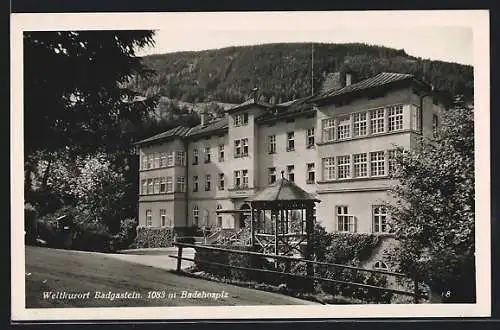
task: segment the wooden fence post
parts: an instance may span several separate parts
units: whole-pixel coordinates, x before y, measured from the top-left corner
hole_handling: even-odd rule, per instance
[[[182,246],[178,246],[178,251],[177,262],[177,266],[176,271],[179,272],[181,271],[182,253],[183,246],[182,248]]]

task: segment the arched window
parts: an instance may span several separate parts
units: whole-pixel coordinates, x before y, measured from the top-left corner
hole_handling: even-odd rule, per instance
[[[217,214],[217,225],[218,227],[222,227],[222,214],[218,213]],[[221,210],[222,208],[223,207],[219,204],[217,204],[217,210]]]
[[[195,204],[193,207],[193,226],[197,227],[199,223],[199,209],[197,205]]]
[[[239,226],[240,228],[244,228],[246,226],[245,222],[248,217],[249,219],[249,215],[245,212],[246,213],[241,213],[239,219]],[[240,210],[248,210],[248,212],[250,211],[250,207],[249,205],[245,203],[240,208]]]
[[[204,211],[203,226],[208,227],[209,225],[209,211],[205,209]]]
[[[381,261],[377,261],[374,265],[373,269],[383,270],[387,270],[388,268],[388,267],[385,263]]]

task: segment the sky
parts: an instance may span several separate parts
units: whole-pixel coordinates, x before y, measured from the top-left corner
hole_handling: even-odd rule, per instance
[[[339,17],[337,12],[316,16],[306,13],[286,17],[287,15],[254,15],[247,13],[245,17],[240,13],[216,13],[212,15],[190,16],[188,12],[183,15],[173,16],[156,30],[155,47],[142,50],[138,55],[160,54],[181,51],[190,51],[212,49],[234,46],[289,42],[308,42],[341,43],[359,42],[405,50],[407,54],[418,57],[470,65],[474,64],[473,28],[465,21],[447,22],[446,17],[442,16],[443,20],[430,20],[422,16],[417,21],[410,16],[406,22],[404,15],[379,19],[372,16],[363,16]],[[396,23],[388,26],[387,21]]]

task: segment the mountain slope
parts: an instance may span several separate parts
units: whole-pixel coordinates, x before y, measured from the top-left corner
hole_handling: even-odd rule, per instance
[[[147,56],[142,59],[146,65],[157,71],[157,76],[149,80],[137,77],[131,82],[133,86],[148,95],[158,93],[163,96],[187,102],[209,102],[215,100],[228,103],[240,103],[245,100],[252,88],[259,87],[259,98],[267,101],[274,95],[276,103],[306,96],[311,94],[311,43],[281,43],[250,46],[234,47],[192,52],[181,52],[158,55]],[[427,60],[407,55],[405,51],[385,47],[354,44],[314,44],[314,91],[319,89],[329,72],[351,70],[355,81],[359,81],[384,71],[410,73],[434,85],[436,89],[452,94],[464,94],[467,100],[473,99],[473,67],[454,63]]]

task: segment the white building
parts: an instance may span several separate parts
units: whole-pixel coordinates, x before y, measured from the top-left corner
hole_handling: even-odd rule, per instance
[[[385,230],[386,211],[380,204],[388,199],[387,189],[393,182],[388,178],[395,147],[413,148],[421,135],[432,135],[438,124],[439,113],[444,107],[430,87],[409,74],[381,73],[373,77],[353,84],[348,73],[345,86],[335,86],[314,96],[275,105],[250,100],[227,111],[226,117],[207,122],[204,117],[201,124],[191,128],[179,127],[138,142],[141,165],[140,169],[139,226],[169,226],[181,231],[186,227],[217,226],[225,228],[240,228],[239,216],[225,213],[217,214],[216,210],[242,209],[248,207],[243,201],[274,181],[284,172],[285,176],[307,191],[315,194],[322,202],[317,204],[316,217],[328,231],[381,232]]]

